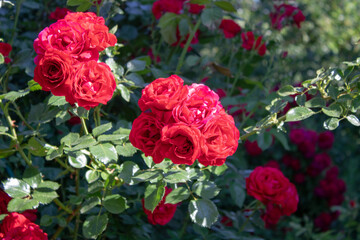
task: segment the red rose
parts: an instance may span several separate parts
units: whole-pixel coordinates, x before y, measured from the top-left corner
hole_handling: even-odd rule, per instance
[[[297,210],[297,207],[299,200],[298,194],[296,188],[294,184],[290,183],[290,184],[286,191],[284,192],[283,193],[283,199],[280,204],[281,208],[282,214],[285,215],[289,216]]]
[[[52,20],[59,20],[65,18],[65,17],[68,13],[72,12],[72,11],[66,8],[64,8],[56,7],[55,11],[51,12],[49,16],[49,19]]]
[[[79,23],[83,29],[85,29],[88,35],[90,46],[90,48],[94,48],[99,52],[110,46],[114,46],[118,40],[114,34],[110,33],[108,28],[105,24],[105,20],[101,17],[96,16],[96,14],[92,12],[83,13],[77,12],[75,13],[71,13],[66,16],[65,20]]]
[[[144,199],[142,199],[142,203],[143,209],[146,214],[148,218],[148,220],[151,224],[155,225],[159,224],[160,225],[164,225],[168,223],[173,217],[176,211],[177,205],[178,204],[165,204],[166,198],[166,197],[172,190],[171,188],[165,187],[165,193],[162,199],[158,205],[154,210],[153,212],[150,211],[146,209],[144,203]]]
[[[144,152],[146,156],[152,156],[156,145],[159,141],[161,137],[161,129],[163,124],[159,122],[153,113],[142,113],[139,117],[134,120],[130,134],[129,139],[132,145]]]
[[[13,212],[6,216],[2,222],[0,228],[0,235],[1,239],[6,240],[47,240],[48,238],[47,234],[42,231],[39,226],[33,223],[29,220],[23,215],[18,213]]]
[[[316,150],[316,146],[313,142],[309,140],[305,140],[300,144],[298,146],[298,150],[307,158],[312,158],[315,154]]]
[[[111,71],[109,66],[104,63],[99,63],[95,61],[90,61],[79,63],[76,67],[76,71],[73,82],[72,91],[73,99],[66,97],[66,99],[69,103],[73,104],[72,100],[78,103],[79,106],[83,107],[88,110],[92,107],[96,107],[99,103],[106,104],[111,99],[116,88],[116,84],[114,76]]]
[[[204,146],[202,149],[202,154],[199,158],[200,163],[206,166],[211,165],[215,166],[219,166],[224,164],[227,157],[233,155],[236,151],[238,146],[238,142],[240,135],[239,131],[236,127],[233,118],[224,111],[216,115],[206,123],[202,130],[204,141]]]
[[[268,204],[266,207],[266,209],[265,213],[261,215],[262,220],[265,222],[265,227],[268,228],[273,228],[276,226],[280,219],[282,215],[281,209],[276,205],[272,204]]]
[[[308,174],[311,176],[317,176],[326,168],[331,165],[331,157],[326,153],[320,153],[322,154],[317,154],[314,158],[313,162],[310,165],[308,169]]]
[[[331,215],[332,214],[323,212],[319,216],[315,218],[314,222],[314,226],[322,231],[326,231],[329,230],[330,224],[331,224],[333,220]]]
[[[189,92],[186,99],[180,104],[173,108],[173,116],[176,122],[182,122],[197,128],[201,129],[204,125],[218,114],[223,108],[219,100],[219,96],[208,87],[202,84],[193,84],[188,88]]]
[[[153,159],[155,163],[159,163],[165,158],[169,158],[175,164],[183,164],[192,165],[199,156],[201,152],[202,140],[201,132],[196,128],[188,126],[183,123],[176,123],[174,124],[170,124],[163,127],[161,133],[161,142],[158,143],[155,148],[154,151]]]
[[[280,168],[279,163],[275,160],[271,160],[267,162],[264,166],[266,167],[270,167],[275,168],[280,170]]]
[[[260,167],[255,168],[254,170],[246,180],[246,185],[247,193],[251,196],[262,202],[266,205],[270,203],[282,204],[284,197],[284,193],[286,193],[291,185],[288,179],[284,176],[282,172],[277,169],[270,167]]]
[[[8,56],[12,49],[12,46],[10,44],[2,42],[0,42],[0,52],[4,57],[5,64],[6,63],[10,63],[11,61],[11,60]]]
[[[299,10],[298,11],[293,17],[293,19],[295,23],[298,28],[301,28],[301,24],[304,20],[305,22],[305,17],[302,12],[303,11]]]
[[[262,43],[261,45],[262,37],[263,36],[258,37],[256,41],[257,42],[255,42],[255,38],[253,32],[249,31],[250,32],[242,33],[241,35],[243,42],[242,47],[249,51],[252,50],[257,50],[258,54],[261,56],[265,55],[266,51],[266,47],[265,43]],[[255,44],[254,46],[254,42]]]
[[[161,78],[157,79],[151,83],[142,90],[142,95],[138,102],[139,106],[142,111],[149,109],[162,111],[165,110],[171,110],[178,104],[185,99],[188,93],[188,88],[185,86],[183,86],[183,80],[176,75],[172,75],[167,78]]]
[[[38,83],[44,91],[51,91],[54,95],[59,96],[64,96],[69,95],[68,98],[72,98],[71,94],[71,90],[74,73],[73,59],[67,54],[61,51],[54,49],[48,49],[42,57],[38,59],[39,61],[34,71],[34,81]]]
[[[283,27],[284,22],[289,18],[292,17],[293,20],[297,27],[300,28],[301,22],[305,21],[305,17],[300,9],[291,5],[287,4],[282,4],[278,6],[274,4],[275,11],[274,13],[270,13],[271,23],[272,27],[280,31]]]
[[[205,5],[195,4],[189,3],[188,1],[187,5],[189,6],[189,12],[193,14],[197,14],[201,13],[201,12],[205,7]]]
[[[93,48],[90,48],[90,39],[86,31],[79,23],[75,22],[69,21],[62,19],[51,25],[40,32],[38,38],[34,42],[34,47],[35,51],[39,56],[35,60],[36,65],[39,61],[38,59],[48,51],[51,49],[55,49],[61,51],[66,54],[70,55],[75,59],[81,61],[98,60],[99,54],[97,50]]]
[[[250,156],[257,156],[261,154],[262,152],[262,150],[258,145],[256,140],[252,142],[248,140],[246,140],[244,144],[245,148],[247,152]]]
[[[321,133],[318,135],[318,144],[319,148],[324,149],[328,149],[332,148],[332,146],[334,142],[334,136],[332,132],[330,131],[326,131]]]
[[[161,15],[167,12],[171,12],[176,14],[180,14],[180,13],[183,8],[183,4],[184,0],[157,0],[159,1],[155,1],[152,7],[152,12],[154,16],[156,19],[160,19]]]
[[[241,27],[234,21],[230,19],[223,19],[219,27],[221,30],[222,28],[225,38],[232,38],[236,36],[241,30]]]
[[[305,130],[303,129],[292,129],[289,136],[290,137],[290,141],[297,145],[301,144],[305,139]]]

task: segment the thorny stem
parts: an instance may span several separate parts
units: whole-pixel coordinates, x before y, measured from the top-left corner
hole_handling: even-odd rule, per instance
[[[199,19],[198,21],[191,32],[187,41],[184,47],[180,56],[178,64],[176,68],[175,74],[179,74],[180,71],[184,61],[185,56],[190,45],[192,40],[200,26],[201,22]]]

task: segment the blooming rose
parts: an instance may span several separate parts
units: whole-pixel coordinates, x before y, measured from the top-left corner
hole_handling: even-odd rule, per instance
[[[155,208],[153,212],[152,212],[145,208],[144,199],[142,199],[142,203],[143,209],[146,214],[148,218],[148,220],[151,224],[155,225],[159,224],[160,225],[164,225],[168,223],[173,217],[176,211],[177,205],[178,204],[165,204],[166,198],[166,197],[172,190],[171,188],[165,187],[165,193],[162,199],[156,208]]]
[[[276,226],[280,219],[283,214],[282,213],[281,209],[276,205],[272,204],[268,204],[266,207],[266,209],[265,213],[261,215],[262,220],[265,222],[265,227],[268,228],[273,228]]]
[[[159,141],[161,137],[161,129],[163,124],[159,122],[153,113],[147,113],[143,112],[139,117],[134,120],[132,128],[129,137],[129,139],[133,146],[137,147],[139,149],[144,152],[146,156],[152,156],[156,145]]]
[[[236,36],[241,30],[241,27],[234,21],[230,19],[223,19],[219,27],[221,30],[222,28],[225,38],[232,38]]]
[[[318,144],[319,148],[324,149],[330,149],[332,146],[334,142],[334,136],[332,132],[330,131],[326,131],[321,133],[318,135]]]
[[[157,79],[151,83],[142,90],[142,95],[138,102],[139,106],[142,111],[149,109],[162,111],[167,110],[171,110],[178,104],[186,98],[188,93],[188,88],[185,86],[183,86],[183,80],[179,77],[175,75],[171,75],[170,77],[166,78],[161,78]]]
[[[153,159],[155,163],[159,163],[165,158],[169,158],[175,164],[183,164],[192,165],[199,156],[201,152],[202,144],[202,136],[200,131],[196,128],[187,125],[183,123],[176,123],[174,124],[170,124],[163,127],[161,133],[161,142],[157,143],[154,152]]]
[[[250,32],[242,33],[241,35],[243,42],[242,47],[249,51],[255,49],[253,50],[257,50],[258,54],[261,56],[265,55],[266,51],[266,47],[265,43],[262,43],[261,45],[262,37],[263,36],[259,36],[256,40],[256,42],[255,43],[255,38],[253,32],[249,31]]]
[[[0,238],[4,240],[47,240],[48,238],[47,234],[42,231],[39,226],[27,219],[24,215],[14,212],[4,218],[0,227]]]
[[[116,84],[114,76],[111,71],[109,66],[104,63],[99,63],[95,61],[90,61],[79,63],[76,67],[76,72],[74,76],[73,84],[72,89],[73,98],[77,102],[79,106],[83,107],[88,110],[92,107],[94,107],[101,103],[106,104],[111,99],[116,88]],[[69,98],[66,95],[66,99],[70,104],[73,99]]]
[[[54,95],[59,96],[64,96],[69,95],[68,98],[72,98],[71,91],[72,84],[74,73],[73,59],[67,54],[61,51],[54,49],[49,49],[40,59],[34,71],[34,80],[41,86],[43,91],[51,91]]]
[[[289,181],[283,174],[280,170],[270,167],[264,167],[258,166],[254,170],[246,180],[246,185],[247,193],[265,204],[271,203],[282,204],[284,200],[284,193],[286,193],[291,185]]]
[[[188,89],[189,91],[186,99],[180,104],[175,107],[172,112],[174,118],[176,122],[182,122],[191,125],[200,129],[209,121],[217,115],[223,108],[219,100],[219,96],[208,87],[202,84],[192,84]]]
[[[37,64],[39,60],[38,59],[48,51],[51,49],[55,49],[69,55],[75,59],[81,61],[98,60],[99,55],[98,51],[94,48],[90,48],[90,39],[86,31],[79,23],[65,20],[66,19],[62,19],[51,25],[40,32],[38,38],[34,42],[34,46],[35,52],[39,55],[35,59],[35,63]]]
[[[262,150],[258,145],[256,140],[252,142],[248,140],[246,140],[244,144],[246,150],[249,155],[253,156],[257,156],[261,154],[262,152]]]
[[[193,14],[197,14],[201,13],[201,12],[205,7],[205,5],[195,4],[194,4],[187,2],[187,4],[189,7],[189,12]]]
[[[72,22],[78,22],[82,28],[86,30],[89,40],[90,48],[94,48],[99,52],[110,46],[114,46],[118,40],[114,34],[110,33],[108,28],[105,24],[105,20],[101,17],[96,16],[96,14],[92,12],[83,13],[81,12],[77,12],[75,13],[70,13],[66,15],[65,20]]]
[[[289,136],[291,141],[292,142],[297,145],[301,144],[305,139],[305,130],[303,129],[292,129]]]
[[[208,121],[205,125],[202,130],[204,141],[204,146],[202,149],[202,154],[199,158],[199,162],[205,166],[209,165],[213,165],[218,166],[223,165],[227,157],[233,155],[236,151],[238,146],[238,142],[240,135],[239,131],[235,126],[233,118],[224,111],[216,115]]]
[[[4,57],[5,64],[6,63],[10,63],[11,61],[11,60],[8,56],[12,49],[12,46],[10,44],[2,42],[0,42],[0,52]]]
[[[275,12],[271,13],[270,12],[271,23],[272,27],[280,31],[283,27],[284,22],[291,17],[298,28],[302,27],[301,26],[301,22],[305,21],[305,17],[300,9],[291,5],[287,4],[282,4],[278,6],[274,4]]]
[[[153,14],[156,19],[160,19],[160,18],[164,13],[169,12],[177,14],[181,14],[180,13],[183,8],[183,4],[184,0],[159,0],[154,2],[152,8],[152,12]]]
[[[49,16],[49,19],[52,20],[59,20],[65,18],[65,17],[69,12],[73,12],[72,11],[66,8],[64,8],[56,7],[55,11],[51,12]]]

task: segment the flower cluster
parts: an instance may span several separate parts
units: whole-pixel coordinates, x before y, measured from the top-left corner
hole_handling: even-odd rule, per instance
[[[241,35],[243,42],[242,47],[247,50],[249,51],[253,50],[257,51],[260,56],[264,56],[266,52],[266,47],[265,43],[262,43],[262,36],[257,37],[255,42],[255,38],[254,35],[252,31],[248,31],[250,32],[242,33]]]
[[[218,95],[203,84],[193,84],[190,86],[183,85],[183,80],[175,74],[167,78],[158,78],[142,90],[142,96],[138,101],[140,109],[144,111],[138,118],[134,120],[132,129],[129,138],[131,143],[145,153],[146,156],[152,156],[155,163],[160,163],[165,158],[169,158],[175,164],[183,164],[192,165],[197,158],[200,163],[206,166],[210,165],[214,165],[218,166],[223,165],[227,157],[235,153],[240,135],[232,117],[226,113],[219,101]]]
[[[9,239],[17,240],[31,240],[29,239],[38,240],[48,240],[47,234],[42,231],[39,226],[34,223],[36,220],[36,210],[25,210],[22,214],[14,212],[9,213],[7,209],[8,204],[12,198],[6,194],[3,190],[0,189],[0,214],[8,214],[3,220],[0,225],[0,240],[11,240]]]
[[[152,9],[152,13],[156,19],[160,19],[162,15],[168,12],[177,14],[181,14],[185,6],[186,7],[187,7],[189,12],[193,14],[199,14],[205,7],[204,5],[194,4],[193,4],[186,0],[158,0],[153,3]]]
[[[4,57],[4,61],[6,64],[11,62],[11,59],[8,57],[12,49],[12,46],[10,44],[2,42],[0,42],[0,52],[3,56]]]
[[[283,174],[282,172],[275,168],[271,167],[260,167],[255,168],[254,170],[246,180],[246,187],[248,195],[252,196],[261,202],[266,206],[266,212],[262,215],[262,219],[264,220],[266,227],[271,227],[277,224],[281,216],[285,215],[289,216],[296,211],[299,200],[296,188]]]
[[[142,203],[143,209],[147,216],[148,220],[151,224],[155,225],[159,224],[160,225],[164,225],[168,223],[173,217],[176,211],[177,205],[178,204],[166,204],[165,205],[166,197],[172,190],[171,188],[165,187],[165,193],[162,199],[158,205],[156,207],[153,212],[145,208],[144,201],[144,199],[142,199]]]
[[[300,9],[291,5],[287,4],[283,4],[279,5],[274,5],[275,11],[275,12],[270,13],[271,23],[272,27],[278,30],[281,30],[286,22],[287,20],[291,18],[298,28],[300,28],[303,21],[305,21],[305,17]]]
[[[117,41],[116,37],[108,31],[104,19],[91,12],[83,13],[80,12],[68,13],[65,18],[60,20],[41,31],[38,37],[34,42],[34,48],[37,55],[35,59],[34,81],[40,84],[43,90],[50,91],[57,96],[64,96],[71,105],[77,102],[79,106],[89,109],[96,106],[101,103],[105,104],[111,99],[116,86],[115,78],[107,64],[97,62],[99,57],[99,52],[110,46],[114,46]]]

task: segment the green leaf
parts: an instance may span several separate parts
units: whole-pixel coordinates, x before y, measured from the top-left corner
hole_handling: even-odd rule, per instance
[[[215,22],[220,21],[223,17],[223,13],[221,9],[213,7],[214,8],[205,8],[202,12],[201,16],[201,20],[204,25],[208,27],[211,27],[215,25]]]
[[[91,197],[87,199],[86,199],[84,203],[82,203],[82,208],[81,206],[80,212],[81,214],[85,213],[90,210],[96,206],[101,204],[101,201],[99,197]]]
[[[106,209],[107,210],[111,213],[115,214],[119,214],[128,208],[127,204],[126,203],[126,199],[118,194],[112,194],[114,195],[109,195],[105,197],[103,204]]]
[[[179,169],[177,170],[171,170],[166,173],[165,176],[164,180],[169,183],[183,183],[189,180],[187,172],[185,170],[181,170]]]
[[[88,119],[89,111],[82,107],[78,107],[71,109],[71,112],[77,116],[81,118],[81,117],[87,119]]]
[[[157,171],[146,171],[146,170],[142,172],[140,171],[138,171],[133,177],[133,179],[138,181],[140,182],[149,181],[155,179],[159,176],[159,172]]]
[[[84,222],[83,224],[82,231],[85,238],[91,239],[95,239],[105,230],[108,223],[108,218],[107,214],[103,214],[103,215],[88,216]]]
[[[336,129],[339,125],[339,119],[337,118],[330,118],[326,120],[325,120],[323,125],[325,129],[332,130]]]
[[[137,86],[141,87],[145,87],[145,83],[144,80],[139,74],[135,73],[131,73],[127,75],[126,78],[128,80],[131,82],[132,82]]]
[[[96,181],[100,176],[99,172],[95,170],[89,170],[85,173],[85,177],[88,183],[92,183]]]
[[[182,187],[178,187],[178,188],[172,190],[166,197],[166,199],[165,203],[168,204],[176,204],[185,200],[190,196],[190,191],[186,188]]]
[[[346,117],[349,122],[355,126],[360,126],[360,122],[358,118],[354,115],[349,115]]]
[[[215,5],[226,11],[231,12],[236,12],[236,10],[234,6],[230,3],[226,1],[217,1],[216,0]]]
[[[92,133],[94,137],[96,137],[106,132],[112,128],[112,123],[105,123],[107,124],[103,124],[93,129]]]
[[[198,4],[203,5],[204,4],[208,4],[212,1],[208,0],[190,0],[190,3],[194,4]]]
[[[189,24],[188,19],[184,18],[182,18],[179,23],[178,26],[180,34],[181,37],[185,37],[189,32]],[[190,64],[189,66],[191,66]]]
[[[100,181],[96,181],[93,183],[88,185],[88,193],[96,193],[100,191],[104,188],[104,182]]]
[[[63,154],[63,147],[62,147],[58,149],[52,149],[52,148],[48,150],[46,157],[46,160],[50,161],[51,160],[56,159],[54,158],[61,157]]]
[[[304,94],[300,94],[302,95],[297,95],[295,98],[296,103],[300,106],[304,106],[306,101],[306,95]]]
[[[7,216],[9,215],[7,214],[0,214],[0,222]],[[1,53],[0,52],[0,54],[1,54]]]
[[[233,203],[234,203],[240,208],[242,208],[245,200],[246,194],[244,190],[240,185],[238,182],[232,182],[230,186],[230,193],[232,200],[233,198]]]
[[[136,163],[128,161],[127,161],[122,164],[121,163],[119,177],[123,179],[125,183],[130,184],[130,185],[134,184],[134,181],[132,179],[132,178],[139,170],[140,169]]]
[[[85,167],[87,163],[87,159],[85,155],[83,153],[79,152],[69,152],[68,159],[69,164],[73,167],[76,168],[80,168],[78,169]]]
[[[37,200],[31,199],[30,199],[15,198],[11,199],[7,206],[7,210],[10,212],[20,212],[31,209],[35,209],[39,206],[39,202]]]
[[[28,81],[28,86],[30,90],[30,92],[41,90],[42,90],[42,88],[38,83],[33,80],[29,80],[31,81]]]
[[[100,142],[108,141],[117,142],[127,139],[129,136],[130,135],[122,134],[111,134],[107,135],[100,135],[97,140]]]
[[[67,0],[67,1],[66,5],[69,6],[77,6],[82,4],[86,2],[90,2],[87,0]]]
[[[287,136],[283,133],[274,129],[271,129],[270,132],[273,136],[275,136],[276,139],[281,143],[285,150],[289,151],[290,149],[288,142]]]
[[[130,61],[126,64],[126,66],[129,72],[136,72],[144,70],[146,66],[146,62],[144,61],[139,60],[135,59],[134,59]]]
[[[315,114],[315,112],[314,112],[308,108],[304,107],[296,107],[289,110],[286,115],[286,122],[298,121],[303,120]]]
[[[208,181],[198,181],[194,183],[192,187],[192,191],[197,194],[197,195],[207,199],[210,199],[214,197],[219,194],[220,190],[216,185],[214,182]]]
[[[30,92],[29,89],[25,89],[27,90],[11,91],[7,93],[2,95],[4,99],[6,99],[12,102],[16,102],[14,101],[16,100],[27,95]],[[1,99],[2,99],[1,95],[0,98]]]
[[[94,156],[94,157],[100,161],[105,164],[107,164],[113,161],[116,162],[118,158],[117,152],[115,148],[112,144],[108,143],[103,143],[105,144],[100,144],[93,146],[90,147],[89,150]]]
[[[176,42],[177,41],[176,32],[177,27],[180,20],[180,16],[174,13],[166,12],[160,19],[158,25],[158,26],[160,29],[161,36],[163,37],[164,41],[170,45]]]
[[[130,100],[130,90],[122,84],[118,84],[117,87],[117,88],[120,92],[122,98],[127,102],[131,101]]]
[[[34,156],[46,156],[46,150],[41,144],[41,143],[34,138],[36,137],[32,137],[29,141],[26,147]]]
[[[262,132],[264,133],[259,134],[257,138],[257,141],[258,145],[263,151],[267,149],[271,146],[272,142],[272,135],[268,132]]]
[[[219,176],[225,173],[225,172],[228,168],[226,164],[224,164],[220,166],[210,166],[209,170],[208,168],[209,171],[217,176]]]
[[[53,223],[53,219],[55,219],[51,216],[47,215],[42,215],[40,220],[40,224],[41,226],[45,226],[45,227],[49,226]]]
[[[0,53],[0,64],[3,64],[5,60],[3,55]]]
[[[338,103],[334,103],[332,104],[328,107],[326,107],[322,108],[322,111],[327,115],[331,117],[340,117],[342,112],[342,108]]]
[[[74,151],[80,150],[91,147],[97,143],[95,139],[90,135],[85,135],[81,137],[78,140],[72,144],[75,145],[71,150]]]
[[[66,102],[68,101],[66,101],[64,96],[55,96],[53,95],[49,98],[48,103],[49,105],[54,106],[62,106],[68,103]]]
[[[38,201],[39,202],[43,204],[48,204],[52,202],[55,198],[59,197],[57,193],[52,189],[48,188],[38,187],[39,188],[35,189],[33,194],[32,195],[33,199]]]
[[[290,85],[285,85],[287,86],[284,86],[277,91],[278,95],[282,96],[286,96],[293,95],[299,92],[294,88],[294,87]]]
[[[28,185],[25,181],[14,178],[9,178],[3,182],[4,189],[5,191],[10,197],[15,198],[22,198],[27,196],[30,195],[30,185]]]
[[[147,158],[144,153],[141,154],[143,161],[144,159],[145,164],[149,167],[147,168],[151,168],[155,165],[154,164],[153,160],[151,156],[147,156]]]
[[[219,216],[219,213],[215,204],[211,201],[207,199],[198,199],[196,200],[192,200],[189,204],[189,211],[192,221],[201,226],[204,227],[210,228],[212,224],[216,222]]]
[[[40,104],[32,105],[31,106],[30,111],[28,117],[28,122],[31,123],[42,124],[50,121],[56,117],[56,115],[60,110],[56,108],[49,109],[49,107],[47,104],[43,103],[38,103]]]
[[[119,144],[116,148],[117,153],[121,156],[130,157],[134,155],[136,153],[137,149],[138,148],[136,148],[130,143],[126,143],[122,146],[120,145]]]
[[[34,167],[28,167],[25,171],[23,175],[23,180],[27,183],[33,188],[37,188],[40,183],[41,183],[42,179],[41,175],[38,169]]]
[[[59,143],[64,144],[68,146],[72,146],[73,145],[79,140],[80,136],[78,133],[72,133],[72,132],[68,134],[59,141],[61,142]]]
[[[321,97],[316,97],[311,99],[305,103],[305,107],[312,108],[321,108],[326,106],[326,101]]]
[[[61,185],[56,182],[48,181],[45,181],[41,182],[38,186],[38,188],[46,188],[50,189],[55,190],[59,189]]]
[[[145,208],[153,212],[156,207],[162,199],[165,193],[165,184],[162,182],[158,182],[158,184],[149,184],[146,189],[145,191],[145,195],[144,204]]]

